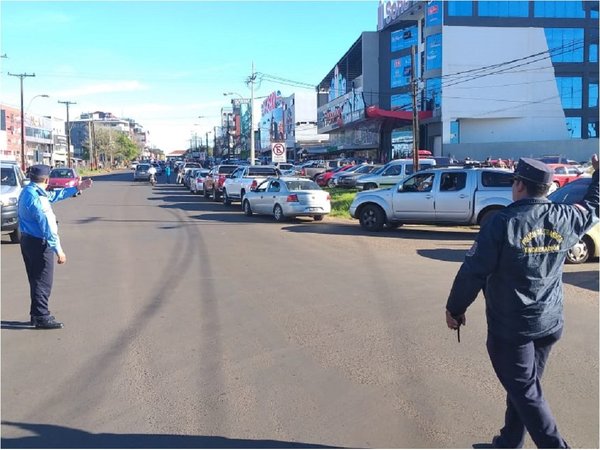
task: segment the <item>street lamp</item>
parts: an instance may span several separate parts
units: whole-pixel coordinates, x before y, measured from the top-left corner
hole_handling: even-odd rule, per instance
[[[51,97],[47,94],[38,94],[31,98],[26,109],[26,113],[28,113],[29,110],[34,99],[39,98],[37,97],[47,98]]]

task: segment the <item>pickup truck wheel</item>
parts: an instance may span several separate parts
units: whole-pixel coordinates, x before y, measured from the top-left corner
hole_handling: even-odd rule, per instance
[[[566,257],[566,261],[571,264],[580,264],[585,262],[588,260],[593,249],[593,243],[588,236],[584,236],[580,241],[567,251]]]
[[[314,216],[313,217],[314,221],[321,221],[325,218],[324,217],[323,215],[316,215]]]
[[[228,196],[227,192],[224,188],[223,193],[223,204],[227,206],[231,205],[231,200]]]
[[[251,208],[249,201],[245,200],[243,203],[243,210],[245,215],[249,217],[253,215],[253,212]]]
[[[284,217],[283,211],[280,205],[278,204],[274,207],[273,211],[273,215],[276,222],[283,222],[285,219],[285,215]]]
[[[19,243],[21,239],[21,233],[19,228],[16,229],[10,233],[10,239],[12,243]]]
[[[366,205],[361,211],[359,217],[359,221],[362,228],[368,231],[377,232],[382,230],[385,223],[385,213],[379,206],[375,205]]]

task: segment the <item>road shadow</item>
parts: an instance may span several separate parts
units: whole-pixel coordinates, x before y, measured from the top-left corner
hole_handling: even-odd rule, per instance
[[[442,249],[423,249],[417,250],[417,254],[426,258],[442,261],[451,262],[458,262],[462,263],[464,261],[465,255],[468,249],[461,250],[444,248]]]
[[[380,232],[372,233],[365,231],[356,223],[345,223],[324,221],[320,223],[309,222],[305,223],[301,226],[291,226],[282,228],[286,231],[296,233],[308,233],[327,234],[357,236],[367,236],[391,238],[398,238],[416,240],[441,241],[448,240],[473,242],[479,230],[477,229],[471,230],[442,228],[438,229],[434,226],[423,228],[417,228],[403,227],[396,229],[385,229]]]
[[[124,434],[102,433],[96,434],[77,429],[56,425],[24,423],[4,421],[1,424],[13,426],[36,434],[32,436],[12,438],[1,437],[1,448],[273,448],[341,448],[316,444],[271,440],[234,439],[218,436],[205,436],[154,434]]]
[[[597,270],[589,270],[591,271],[571,272],[563,272],[563,283],[572,285],[580,288],[585,289],[596,292],[600,291],[600,285],[599,274]]]
[[[27,330],[35,330],[35,327],[32,326],[30,321],[3,321],[5,320],[1,321],[1,329]]]

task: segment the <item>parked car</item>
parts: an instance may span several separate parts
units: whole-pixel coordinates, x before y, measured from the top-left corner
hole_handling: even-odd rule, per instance
[[[596,223],[590,230],[588,230],[579,242],[567,252],[566,258],[566,262],[574,264],[579,264],[600,256],[600,223]],[[591,182],[591,177],[581,177],[569,183],[548,195],[548,199],[556,203],[573,204],[582,201],[583,198]]]
[[[204,197],[207,198],[211,195],[215,202],[220,200],[222,193],[223,185],[226,179],[226,177],[237,169],[238,165],[228,164],[222,164],[212,168],[205,178],[204,183]]]
[[[195,169],[192,173],[190,180],[190,191],[194,194],[198,194],[200,193],[204,194],[204,181],[206,177],[210,171],[209,169]]]
[[[137,166],[139,163],[139,161],[135,160],[130,163],[130,168],[131,170],[135,170]]]
[[[391,228],[398,227],[405,223],[416,224],[459,225],[481,225],[487,221],[502,208],[512,203],[512,183],[513,173],[505,169],[485,168],[451,168],[437,169],[433,168],[417,172],[390,189],[370,190],[356,194],[349,210],[351,216],[359,220],[362,227],[369,231],[379,231],[386,225]]]
[[[356,182],[356,188],[360,190],[368,190],[394,186],[400,181],[413,173],[414,169],[413,159],[397,159],[387,163],[381,171],[376,174],[370,174],[359,178]],[[438,164],[436,160],[427,158],[419,160],[419,169],[427,169]]]
[[[350,173],[345,172],[340,174],[337,181],[337,186],[343,188],[355,188],[357,180],[364,175],[377,173],[377,171],[383,167],[383,165],[363,164],[356,170]]]
[[[324,191],[314,181],[299,177],[270,177],[244,196],[242,207],[246,216],[250,216],[255,213],[260,214],[272,215],[276,221],[280,222],[288,218],[303,216],[310,216],[316,221],[323,220],[324,216],[331,212],[331,198],[328,192]]]
[[[177,174],[176,183],[177,184],[184,184],[184,177],[193,169],[198,168],[202,168],[201,164],[194,162],[185,162],[180,168]]]
[[[18,221],[18,200],[22,189],[29,181],[24,175],[19,165],[13,161],[2,161],[0,165],[1,174],[0,175],[0,202],[1,230],[3,234],[8,233],[12,243],[19,243],[21,236]]]
[[[300,171],[299,175],[303,177],[308,177],[306,178],[314,179],[317,175],[326,171],[330,167],[323,161],[309,161],[300,165]]]
[[[48,190],[58,189],[70,187],[78,187],[81,181],[81,177],[77,173],[75,169],[62,167],[58,168],[52,169],[49,175],[49,179],[47,189]]]
[[[223,197],[223,203],[229,205],[233,201],[239,201],[242,203],[244,196],[269,176],[280,176],[281,172],[275,166],[250,165],[248,166],[240,166],[230,175],[226,179],[223,185],[222,193]]]
[[[141,180],[144,181],[149,181],[150,179],[150,173],[148,172],[150,168],[151,167],[149,163],[141,163],[136,166],[133,179],[135,181]]]
[[[354,173],[361,168],[369,165],[365,163],[357,164],[349,163],[350,167],[348,167],[343,170],[338,171],[333,174],[328,182],[328,186],[331,187],[338,186],[339,178],[344,175],[348,175]]]
[[[583,174],[583,171],[578,168],[577,166],[569,164],[557,163],[546,164],[554,171],[553,180],[553,191],[578,178]]]
[[[325,172],[320,174],[315,177],[314,181],[320,186],[334,187],[334,183],[331,178],[336,174],[347,170],[355,166],[352,165],[346,165],[333,169],[329,169]]]

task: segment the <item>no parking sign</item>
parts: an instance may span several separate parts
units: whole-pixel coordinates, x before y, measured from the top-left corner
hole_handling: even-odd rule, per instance
[[[273,143],[271,144],[272,150],[272,162],[275,163],[284,163],[287,161],[286,156],[286,148],[285,143]]]

